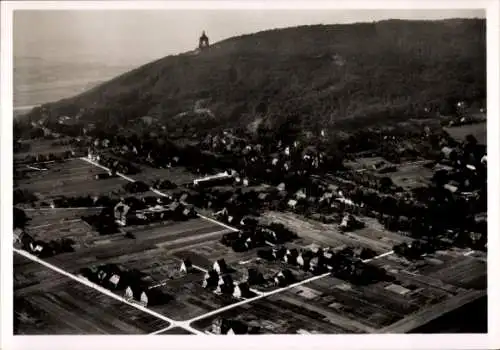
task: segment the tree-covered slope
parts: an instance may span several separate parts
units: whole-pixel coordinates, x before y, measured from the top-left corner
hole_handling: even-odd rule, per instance
[[[418,113],[426,107],[439,106],[444,113],[459,99],[481,104],[486,96],[486,59],[485,20],[453,20],[437,21],[409,21],[395,20],[345,25],[316,25],[266,31],[232,38],[216,43],[207,51],[186,53],[161,59],[133,70],[80,95],[45,106],[52,116],[81,114],[81,119],[124,125],[130,120],[145,116],[155,117],[168,126],[205,121],[225,125],[246,125],[257,119],[278,123],[293,115],[310,128],[353,121],[363,125],[374,121],[404,118]],[[31,112],[32,117],[39,118],[42,112],[38,109]]]

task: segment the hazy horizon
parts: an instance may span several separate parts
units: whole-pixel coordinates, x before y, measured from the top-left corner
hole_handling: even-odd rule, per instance
[[[316,24],[334,24],[377,21],[388,19],[419,19],[434,20],[450,18],[485,18],[485,10],[244,10],[59,10],[17,10],[14,15],[13,48],[15,58],[33,58],[52,62],[65,61],[106,64],[112,66],[141,64],[158,58],[191,50],[196,47],[199,36],[204,29],[211,41],[215,42],[235,36],[271,29]]]

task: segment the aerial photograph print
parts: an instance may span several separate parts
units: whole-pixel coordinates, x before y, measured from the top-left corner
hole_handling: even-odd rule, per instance
[[[487,252],[487,190],[486,13],[484,9],[443,10],[240,9],[60,10],[16,10],[13,14],[13,244],[13,303],[13,330],[15,335],[172,335],[479,334],[488,333]]]

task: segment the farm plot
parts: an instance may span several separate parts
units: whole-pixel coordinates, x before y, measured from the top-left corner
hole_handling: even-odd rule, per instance
[[[336,224],[326,224],[299,217],[296,214],[287,212],[273,212],[265,212],[262,216],[263,223],[269,223],[273,222],[280,223],[298,235],[307,244],[315,243],[325,247],[335,247],[343,245],[354,247],[358,247],[369,248],[373,250],[378,254],[384,253],[390,249],[391,245],[379,239],[371,239],[362,235],[357,235],[356,232],[341,233]]]
[[[17,269],[25,265],[36,265],[36,272],[32,272],[28,279],[34,284],[27,287],[16,286],[14,290],[15,334],[53,334],[146,334],[158,329],[168,326],[168,322],[156,318],[150,315],[98,292],[90,288],[35,263],[16,258],[17,262],[23,264],[14,266],[14,280],[18,281],[24,278],[23,273]]]
[[[54,154],[67,151],[73,148],[71,145],[52,145],[56,140],[37,139],[37,140],[22,141],[22,142],[30,145],[30,149],[26,151],[18,152],[14,153],[14,162],[23,160],[27,156],[40,154],[47,155],[51,153],[55,153]]]
[[[331,318],[345,327],[354,327],[367,332],[374,332],[408,316],[424,307],[434,305],[448,298],[453,298],[456,294],[437,288],[433,288],[417,279],[397,275],[394,281],[381,281],[367,286],[357,286],[347,282],[333,278],[317,280],[305,285],[313,291],[306,290],[305,292],[297,288],[289,291],[291,293],[300,294],[304,303],[309,303],[338,314],[338,318]]]
[[[456,257],[455,258],[447,256],[444,254],[435,254],[430,258],[433,261],[442,261],[430,269],[422,268],[417,271],[432,278],[438,279],[446,283],[462,288],[486,289],[487,281],[487,271],[486,262],[468,256]]]
[[[194,219],[189,221],[177,223],[168,223],[151,227],[130,228],[134,234],[136,238],[132,239],[125,238],[123,233],[113,236],[106,236],[100,237],[89,245],[71,253],[61,254],[47,259],[47,261],[70,272],[77,274],[82,268],[96,266],[109,263],[116,264],[127,270],[137,270],[147,276],[151,285],[169,297],[168,301],[157,305],[147,306],[152,310],[175,319],[186,319],[197,316],[236,301],[230,296],[220,296],[202,288],[202,283],[204,274],[200,271],[194,271],[186,275],[180,273],[181,258],[171,255],[170,248],[185,249],[194,243],[200,243],[206,244],[207,239],[218,240],[226,230],[220,226],[209,221],[200,219]],[[114,292],[120,296],[124,295],[124,288]],[[34,273],[28,270],[24,273]]]
[[[227,232],[227,229],[210,221],[199,218],[195,218],[182,222],[167,222],[155,223],[147,225],[123,227],[123,231],[133,233],[137,240],[142,241],[154,242],[155,243],[168,248],[174,244],[183,244],[187,245],[195,239],[202,238],[206,239],[211,237],[217,239],[221,237],[223,233]]]
[[[39,226],[27,227],[26,232],[30,234],[34,239],[38,239],[47,242],[53,240],[58,240],[64,238],[72,239],[75,242],[74,249],[90,245],[95,239],[99,237],[98,233],[91,228],[87,223],[80,219],[72,219]]]
[[[410,163],[402,164],[397,166],[397,171],[389,174],[388,175],[391,179],[395,185],[400,186],[406,190],[410,190],[418,187],[427,186],[431,183],[431,179],[433,175],[433,171],[423,166],[423,162],[412,162]]]
[[[149,184],[156,180],[168,180],[179,186],[190,183],[199,176],[192,173],[183,167],[175,167],[160,169],[155,168],[145,165],[140,164],[141,172],[133,176],[134,179],[138,181],[142,181]]]
[[[452,254],[448,251],[439,251],[422,257],[422,259],[412,262],[395,255],[387,256],[371,262],[378,266],[383,267],[399,278],[404,276],[419,279],[432,287],[448,289],[456,292],[460,290],[471,289],[483,289],[486,287],[487,271],[486,262],[477,258],[470,256]]]
[[[86,216],[98,214],[103,209],[97,208],[88,208],[84,209],[66,208],[57,209],[45,208],[23,208],[29,219],[26,227],[28,230],[41,228],[73,221],[80,220],[82,216]]]
[[[123,186],[127,181],[119,177],[100,180],[94,178],[95,175],[104,172],[99,168],[78,159],[59,163],[55,163],[49,164],[47,171],[41,171],[30,174],[28,178],[19,180],[19,187],[33,192],[40,195],[41,199],[50,199],[59,196],[76,196],[113,195],[117,196],[125,194]]]
[[[486,145],[487,141],[487,125],[486,121],[481,123],[478,123],[453,127],[444,128],[444,130],[450,134],[450,136],[459,141],[464,141],[467,135],[471,134],[477,139],[479,144]]]
[[[125,238],[125,232],[109,235],[96,235],[90,238],[74,252],[62,254],[46,259],[60,268],[76,273],[79,269],[94,264],[129,262],[133,257],[144,255],[144,259],[153,261],[161,258],[173,248],[182,248],[194,243],[205,242],[212,239],[218,240],[225,231],[219,226],[211,222],[200,219],[194,219],[183,222],[167,222],[150,228],[146,226],[125,228],[134,234],[135,239]]]
[[[334,324],[325,319],[324,315],[318,309],[309,307],[307,304],[299,303],[283,293],[255,301],[194,322],[191,326],[202,331],[210,331],[214,321],[221,318],[241,321],[249,326],[258,327],[261,334],[312,334],[310,333],[327,334],[352,333],[352,331]]]

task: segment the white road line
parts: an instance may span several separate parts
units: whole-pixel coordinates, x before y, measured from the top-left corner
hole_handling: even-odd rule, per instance
[[[169,330],[175,327],[171,325],[169,327],[162,329],[153,332],[148,334],[149,335],[155,335]]]
[[[384,253],[369,259],[362,260],[363,263],[367,263],[374,260],[390,255],[394,254],[394,252],[392,249],[391,251]]]
[[[103,209],[107,207],[98,206],[100,207],[95,206],[97,207],[61,207],[53,208],[49,207],[35,208],[25,208],[22,210],[27,211],[44,211],[63,210],[78,210],[97,209]]]
[[[463,254],[464,256],[468,256],[474,254],[475,252],[476,251],[473,250],[469,251]]]
[[[179,322],[162,315],[147,308],[143,306],[129,301],[119,296],[104,288],[85,279],[79,277],[66,271],[59,268],[23,250],[18,249],[13,246],[13,251],[23,256],[48,268],[80,283],[112,298],[122,302],[131,306],[139,310],[157,318],[170,323],[169,327],[172,326],[177,326],[185,329],[191,332],[198,334],[203,334],[203,333],[191,328],[190,326],[185,324],[185,322]]]
[[[31,226],[26,227],[28,230],[35,229],[52,226],[55,225],[60,224],[64,224],[78,222],[83,220],[79,219],[73,219],[71,220],[65,220],[58,222],[54,223],[50,223],[36,226]]]
[[[224,227],[231,230],[231,231],[236,232],[240,231],[239,229],[232,227],[214,219],[204,216],[198,213],[198,216],[208,221],[215,223]]]
[[[239,229],[232,227],[214,219],[205,216],[198,213],[197,212],[197,216],[208,221],[215,223],[228,229],[229,229],[234,232],[238,232],[240,230]],[[81,157],[80,159],[100,168],[104,169],[102,170],[110,171],[110,169],[100,164],[85,157]],[[135,180],[134,179],[123,174],[117,172],[116,175],[130,182],[135,182]],[[155,193],[161,196],[168,197],[169,197],[167,194],[151,187],[150,186],[150,190]]]

